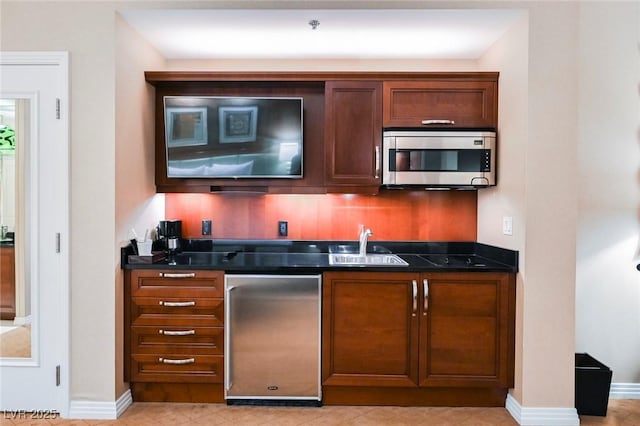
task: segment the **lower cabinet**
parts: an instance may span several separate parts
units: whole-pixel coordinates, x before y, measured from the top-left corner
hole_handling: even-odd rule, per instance
[[[220,271],[186,271],[134,270],[125,272],[125,380],[130,381],[133,401],[212,402],[223,402],[224,330],[224,273]]]
[[[513,386],[515,310],[515,274],[479,272],[415,273],[328,272],[323,275],[323,360],[322,372],[324,403],[329,404],[367,404],[477,406],[504,406],[507,389]]]
[[[13,246],[7,246],[3,247],[0,247],[0,319],[5,320],[14,320],[16,315],[16,298],[15,275],[15,250]]]
[[[322,334],[322,371],[323,403],[329,405],[470,406],[504,406],[507,390],[514,385],[515,273],[465,272],[424,273],[402,272],[347,272],[323,273]],[[224,402],[224,273],[220,271],[166,270],[125,270],[125,380],[130,382],[133,401]]]

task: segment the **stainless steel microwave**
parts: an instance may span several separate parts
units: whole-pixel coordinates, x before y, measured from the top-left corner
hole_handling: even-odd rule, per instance
[[[382,184],[388,186],[419,186],[431,188],[455,188],[470,189],[496,185],[496,133],[488,131],[435,131],[413,130],[388,130],[383,133],[383,169]]]

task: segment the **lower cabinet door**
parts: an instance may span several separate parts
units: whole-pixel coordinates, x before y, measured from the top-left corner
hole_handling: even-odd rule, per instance
[[[323,281],[323,349],[322,368],[323,386],[389,386],[404,387],[417,385],[417,350],[418,324],[415,299],[417,291],[415,281],[417,274],[404,273],[326,272]]]
[[[224,375],[223,370],[223,356],[199,355],[165,355],[143,354],[135,354],[131,356],[131,381],[136,382],[179,382],[202,383],[222,383]]]
[[[426,301],[420,323],[420,386],[460,387],[513,387],[513,312],[508,308],[514,304],[515,292],[509,274],[491,273],[444,273],[442,274],[423,274],[422,284],[425,288]]]

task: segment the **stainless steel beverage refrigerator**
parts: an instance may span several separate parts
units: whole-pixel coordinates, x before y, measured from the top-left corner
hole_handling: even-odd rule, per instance
[[[321,311],[321,275],[225,275],[225,398],[229,404],[321,405],[320,365]]]

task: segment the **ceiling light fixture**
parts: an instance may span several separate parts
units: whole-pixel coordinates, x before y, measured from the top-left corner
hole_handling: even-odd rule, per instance
[[[320,23],[317,19],[313,19],[308,22],[309,25],[311,26],[312,30],[316,30]]]

